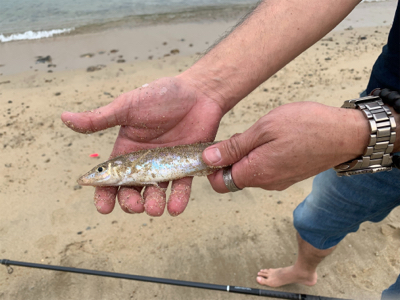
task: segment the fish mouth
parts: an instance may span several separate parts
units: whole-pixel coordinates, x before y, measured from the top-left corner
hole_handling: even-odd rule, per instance
[[[82,186],[118,186],[119,181],[117,180],[111,180],[113,179],[109,177],[111,176],[106,174],[102,177],[104,178],[94,177],[91,172],[90,174],[85,174],[80,177],[77,181],[78,184]]]
[[[88,179],[83,176],[81,176],[77,181],[78,184],[82,186],[86,186],[90,185],[90,183]]]

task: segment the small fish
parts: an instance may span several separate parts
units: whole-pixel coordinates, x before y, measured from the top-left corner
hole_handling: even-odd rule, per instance
[[[136,186],[155,185],[160,182],[166,182],[189,176],[205,176],[213,173],[223,167],[213,167],[206,165],[202,159],[202,153],[206,148],[215,142],[202,143],[150,149],[133,152],[112,159],[98,165],[78,179],[78,185],[97,186]]]

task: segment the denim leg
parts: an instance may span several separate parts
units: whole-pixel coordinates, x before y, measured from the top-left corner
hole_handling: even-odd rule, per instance
[[[348,177],[338,177],[335,171],[331,169],[316,176],[313,182],[312,192],[306,198],[294,211],[294,225],[302,238],[304,240],[318,249],[328,249],[338,244],[348,233],[357,231],[361,223],[367,221],[378,222],[384,219],[396,206],[400,205],[400,169],[395,169],[389,172],[382,172],[374,174],[368,174],[356,175]]]
[[[399,276],[394,284],[392,285],[387,289],[382,292],[382,296],[381,300],[399,300],[400,298],[400,274]]]

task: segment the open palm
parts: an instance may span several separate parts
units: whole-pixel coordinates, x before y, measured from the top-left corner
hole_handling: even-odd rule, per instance
[[[223,113],[219,105],[213,100],[181,78],[172,77],[160,79],[120,96],[111,103],[105,106],[89,112],[76,113],[64,112],[61,117],[63,122],[72,130],[82,133],[89,133],[120,125],[121,127],[111,155],[113,157],[141,149],[170,146],[200,142],[212,141],[215,137]],[[95,204],[100,213],[110,213],[114,208],[116,195],[123,211],[131,213],[140,213],[144,211],[153,216],[160,216],[164,211],[166,203],[165,189],[169,183],[163,183],[158,187],[149,186],[145,188],[142,196],[140,187],[97,187],[95,191]],[[171,194],[168,203],[168,210],[171,215],[177,215],[183,212],[188,202],[191,186],[192,178],[184,178],[172,182]]]

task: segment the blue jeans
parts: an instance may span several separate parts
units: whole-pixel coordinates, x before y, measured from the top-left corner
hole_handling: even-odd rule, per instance
[[[381,300],[399,300],[400,298],[400,274],[396,282],[391,286],[387,289],[383,291]]]
[[[335,171],[331,169],[316,176],[313,182],[312,192],[306,198],[294,211],[294,225],[302,239],[318,249],[327,249],[337,245],[349,232],[356,232],[359,228],[360,224],[366,221],[377,222],[382,220],[396,207],[400,205],[400,169],[395,169],[389,172],[382,172],[374,174],[370,174],[356,175],[348,177],[338,177]],[[390,299],[391,292],[396,294],[396,299],[400,299],[400,275],[395,284],[382,294],[383,299]]]

